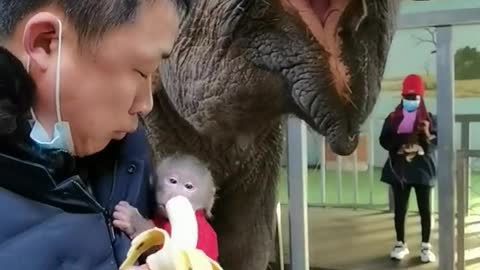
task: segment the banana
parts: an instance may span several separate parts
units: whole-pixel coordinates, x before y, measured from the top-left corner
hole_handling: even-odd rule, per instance
[[[150,270],[223,270],[219,264],[208,257],[203,251],[196,249],[198,238],[198,229],[194,211],[188,199],[182,196],[177,196],[168,201],[166,205],[167,215],[171,224],[171,238],[165,230],[156,228],[146,231],[140,234],[132,241],[132,245],[127,254],[127,258],[120,267],[120,270],[127,270],[134,265],[134,264],[143,253],[154,246],[163,245],[161,249],[155,253],[147,257],[146,262]]]
[[[168,234],[165,230],[157,228],[153,228],[153,229],[145,231],[140,234],[132,240],[131,246],[127,254],[126,260],[123,262],[119,269],[120,270],[128,270],[128,268],[132,267],[141,255],[151,248],[158,245],[164,245],[168,243],[169,239]]]

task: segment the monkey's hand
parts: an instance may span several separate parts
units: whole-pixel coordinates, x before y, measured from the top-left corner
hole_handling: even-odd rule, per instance
[[[123,231],[132,239],[136,237],[141,233],[147,230],[151,229],[155,227],[152,221],[146,219],[140,214],[136,208],[132,206],[127,202],[121,201],[115,207],[113,215],[113,225]]]
[[[145,251],[154,246],[161,245],[162,247],[159,251],[147,257],[146,262],[148,269],[155,270],[222,270],[219,264],[211,259],[202,251],[195,248],[198,238],[197,225],[193,208],[187,198],[181,196],[177,196],[168,201],[166,207],[168,217],[172,225],[171,239],[166,231],[156,228],[146,231],[138,235],[132,242],[132,246],[128,252],[127,257],[119,269],[122,270],[131,269],[132,266]]]

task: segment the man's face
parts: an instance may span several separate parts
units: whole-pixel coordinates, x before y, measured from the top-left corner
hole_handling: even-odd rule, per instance
[[[91,50],[79,47],[76,33],[66,20],[62,20],[63,24],[63,42],[60,89],[60,102],[63,121],[69,122],[71,129],[76,155],[81,156],[89,155],[102,150],[112,139],[122,139],[126,134],[134,131],[138,125],[138,115],[148,113],[152,109],[151,74],[158,68],[161,58],[168,54],[172,48],[178,29],[178,19],[175,7],[168,1],[157,1],[152,4],[142,4],[139,8],[134,22],[123,25],[107,32]],[[34,69],[31,73],[38,87],[35,111],[41,111],[49,107],[49,112],[54,116],[55,109],[53,92],[54,87],[56,52],[52,52],[44,73]]]

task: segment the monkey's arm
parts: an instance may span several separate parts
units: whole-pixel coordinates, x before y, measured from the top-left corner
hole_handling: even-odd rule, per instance
[[[113,215],[113,225],[119,229],[123,231],[128,235],[131,240],[141,233],[155,227],[153,220],[146,219],[139,213],[137,209],[126,202],[122,200],[115,208]]]

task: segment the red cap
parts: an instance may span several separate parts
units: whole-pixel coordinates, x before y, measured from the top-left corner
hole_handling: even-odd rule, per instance
[[[424,85],[423,81],[421,77],[415,74],[411,74],[404,78],[402,89],[402,96],[412,95],[416,95],[423,96],[424,94]]]

